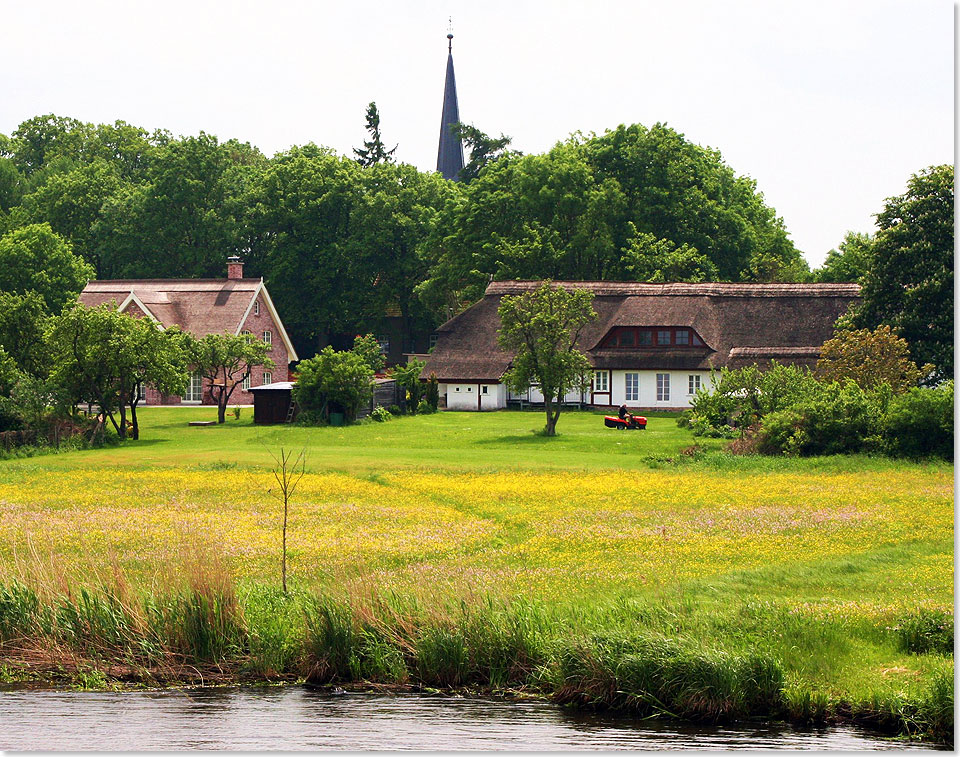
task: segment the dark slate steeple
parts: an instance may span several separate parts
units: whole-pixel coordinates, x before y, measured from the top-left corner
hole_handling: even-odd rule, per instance
[[[458,176],[464,165],[463,149],[461,140],[452,133],[450,127],[460,122],[452,54],[452,41],[453,35],[451,31],[447,36],[448,42],[448,53],[440,134],[438,152],[437,169],[446,179],[457,180]]]

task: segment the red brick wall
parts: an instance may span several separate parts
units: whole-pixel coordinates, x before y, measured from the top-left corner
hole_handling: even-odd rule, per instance
[[[250,331],[255,338],[263,340],[264,331],[270,331],[272,336],[271,348],[268,354],[276,366],[270,370],[272,382],[287,381],[289,374],[289,355],[280,335],[280,330],[268,310],[264,299],[261,294],[258,298],[260,312],[256,314],[257,307],[252,308],[241,329]],[[182,397],[174,395],[162,395],[155,388],[149,386],[145,388],[145,405],[182,405]],[[238,387],[230,397],[230,404],[253,404],[253,393]],[[263,367],[256,367],[251,373],[251,387],[263,385]],[[124,312],[136,317],[144,317],[145,313],[132,301]],[[215,405],[208,382],[204,387],[202,405]]]
[[[252,308],[240,331],[249,330],[255,338],[263,340],[264,331],[270,331],[272,336],[271,348],[268,354],[275,364],[275,368],[269,369],[271,376],[270,382],[287,381],[289,374],[289,357],[287,349],[281,337],[279,328],[267,308],[264,298],[261,294],[258,298],[259,306],[259,314],[256,313],[257,307]],[[231,401],[240,404],[253,404],[253,393],[237,388],[231,397]],[[264,369],[256,366],[251,373],[251,387],[262,386]]]

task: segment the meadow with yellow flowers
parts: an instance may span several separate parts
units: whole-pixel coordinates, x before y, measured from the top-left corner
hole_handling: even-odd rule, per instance
[[[755,715],[813,721],[847,717],[912,734],[953,735],[953,465],[864,457],[797,459],[730,455],[716,439],[700,445],[670,417],[651,417],[646,431],[620,432],[603,428],[601,416],[583,411],[563,416],[554,440],[533,433],[543,419],[533,412],[447,413],[339,428],[256,427],[245,417],[217,427],[187,427],[209,409],[149,408],[142,413],[142,440],[117,447],[0,461],[0,676],[19,678],[80,670],[104,684],[123,678],[157,682],[184,679],[188,668],[215,669],[228,679],[297,678],[328,682],[530,691],[572,703],[712,720]],[[273,470],[279,449],[305,450],[305,472],[290,502],[287,548],[290,593],[279,591],[282,511]]]

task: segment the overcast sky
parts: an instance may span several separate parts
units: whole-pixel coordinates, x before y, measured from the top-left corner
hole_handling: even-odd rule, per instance
[[[909,175],[928,165],[954,162],[954,4],[946,0],[682,0],[671,2],[554,2],[435,0],[412,2],[181,1],[9,2],[0,17],[0,133],[11,134],[24,119],[49,112],[97,123],[118,120],[184,135],[206,132],[250,142],[268,154],[311,141],[347,154],[362,142],[365,105],[377,101],[385,140],[398,145],[397,158],[426,170],[435,170],[449,16],[454,17],[454,53],[462,120],[490,133],[512,135],[513,147],[527,153],[543,152],[575,131],[599,133],[623,123],[666,123],[696,143],[718,149],[736,173],[753,177],[813,267],[851,230],[870,231],[886,197],[902,193]]]

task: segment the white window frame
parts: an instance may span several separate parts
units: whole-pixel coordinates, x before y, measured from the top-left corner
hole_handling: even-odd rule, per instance
[[[670,401],[670,373],[656,373],[656,402],[666,402]]]
[[[185,404],[201,404],[203,397],[203,377],[200,371],[194,371],[191,375],[186,392],[181,401]]]
[[[695,374],[690,374],[688,377],[688,395],[692,396],[700,390],[702,385],[702,376]]]
[[[260,304],[258,298],[254,303],[253,314],[255,315],[259,315],[260,313]]]
[[[609,371],[595,371],[594,376],[594,393],[605,393],[609,392]]]
[[[251,384],[251,376],[248,372],[241,383],[241,389],[244,391],[249,391]]]
[[[263,342],[268,345],[272,345],[272,332],[268,330],[263,332]]]
[[[272,383],[272,372],[263,372],[262,377],[262,385],[266,385]]]
[[[628,401],[639,402],[639,383],[640,374],[637,372],[627,372],[625,375],[625,402]],[[632,376],[633,381],[630,380]],[[633,385],[631,388],[631,382]]]

